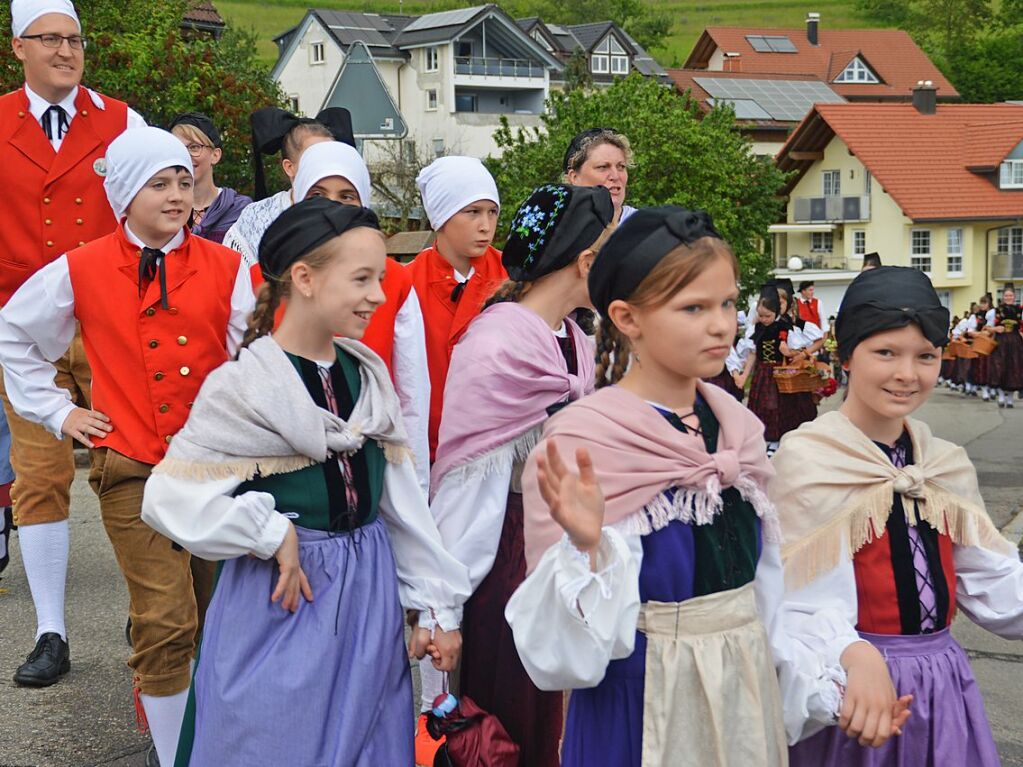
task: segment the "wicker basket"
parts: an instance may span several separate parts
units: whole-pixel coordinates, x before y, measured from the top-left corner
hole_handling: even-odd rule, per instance
[[[997,346],[997,341],[991,336],[987,334],[978,334],[973,339],[972,348],[978,355],[987,356],[993,352]]]
[[[803,365],[796,367],[775,367],[773,371],[774,380],[781,394],[790,394],[814,392],[821,388],[825,382],[820,376],[813,365]]]
[[[951,343],[954,349],[957,358],[966,359],[973,359],[980,356],[967,342],[960,340],[956,340]]]
[[[956,359],[956,351],[951,342],[946,345],[943,351],[941,359],[948,361]]]

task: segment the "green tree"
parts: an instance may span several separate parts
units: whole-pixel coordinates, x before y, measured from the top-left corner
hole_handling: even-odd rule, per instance
[[[79,0],[76,4],[88,42],[83,83],[100,92],[126,101],[152,124],[166,124],[177,112],[206,111],[218,126],[224,141],[224,156],[217,170],[217,182],[250,193],[252,185],[248,116],[252,111],[267,105],[283,105],[281,94],[269,76],[269,70],[258,62],[255,55],[255,39],[250,32],[229,29],[219,41],[204,36],[190,39],[179,28],[188,0]],[[22,68],[8,47],[0,56],[0,88],[5,92],[19,87],[23,81]],[[0,5],[0,28],[10,28],[9,4]]]
[[[1023,26],[1017,26],[990,32],[953,50],[945,61],[945,72],[966,102],[992,103],[1010,100],[1023,100]]]
[[[502,4],[506,11],[516,16],[540,16],[546,22],[560,24],[577,24],[586,22],[613,21],[624,29],[645,47],[657,47],[662,45],[672,26],[672,17],[667,13],[653,10],[650,3],[639,0],[514,0]]]
[[[565,65],[565,90],[571,90],[592,87],[592,77],[588,55],[582,49],[577,47],[572,53]]]
[[[769,225],[777,221],[782,208],[779,193],[785,177],[771,161],[753,156],[749,142],[736,128],[731,110],[714,110],[701,119],[697,105],[674,90],[635,74],[604,89],[553,94],[541,128],[512,130],[505,122],[494,136],[503,153],[500,158],[488,158],[487,163],[498,184],[503,202],[499,231],[506,232],[518,204],[539,184],[561,181],[563,154],[574,134],[594,126],[612,126],[629,137],[634,151],[634,165],[630,170],[627,201],[634,206],[672,204],[708,210],[741,262],[743,287],[747,293],[760,285],[772,269],[771,257],[762,250]]]

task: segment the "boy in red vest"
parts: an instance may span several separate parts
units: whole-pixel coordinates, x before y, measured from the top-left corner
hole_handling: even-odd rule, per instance
[[[186,700],[198,620],[188,554],[140,521],[144,482],[182,424],[205,376],[231,356],[239,344],[254,302],[249,274],[237,252],[190,234],[186,224],[193,204],[191,160],[183,144],[171,134],[156,128],[129,130],[112,143],[106,155],[105,186],[109,202],[121,224],[113,233],[64,254],[28,280],[0,312],[0,352],[10,401],[20,415],[45,426],[52,434],[71,436],[94,450],[90,483],[99,498],[102,519],[128,586],[134,651],[129,661],[139,702],[151,729],[161,764],[172,765]],[[55,385],[53,360],[61,358],[74,337],[76,319],[93,375],[93,410],[76,406],[67,391]]]
[[[819,328],[823,328],[820,305],[819,299],[814,297],[815,285],[814,281],[802,281],[799,285],[799,295],[797,298],[797,305],[799,317],[806,322],[812,322]]]
[[[127,128],[143,126],[145,122],[124,103],[81,86],[86,44],[74,7],[69,0],[13,0],[11,10],[14,54],[23,66],[25,86],[0,97],[0,166],[4,173],[5,193],[0,215],[0,306],[7,303],[22,283],[61,254],[114,230],[117,224],[103,191],[102,160],[110,142]],[[19,545],[37,616],[36,647],[13,677],[20,685],[45,686],[55,683],[71,667],[63,607],[68,556],[70,488],[75,473],[71,440],[57,441],[42,427],[15,414],[0,385],[0,393],[11,431],[11,462],[17,478],[13,490],[13,520],[19,527]],[[84,404],[89,401],[91,375],[77,335],[66,355],[54,361],[57,385]]]

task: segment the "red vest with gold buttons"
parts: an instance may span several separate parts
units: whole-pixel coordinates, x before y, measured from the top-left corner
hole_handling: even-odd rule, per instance
[[[103,158],[110,142],[126,129],[127,104],[104,96],[105,110],[96,108],[86,89],[80,86],[74,103],[77,111],[57,153],[28,109],[29,99],[23,88],[0,97],[0,163],[4,176],[4,204],[0,208],[0,305],[5,304],[18,287],[40,268],[70,250],[113,231],[117,224],[103,189],[103,177],[97,173],[95,163]]]
[[[166,256],[167,310],[161,308],[159,280],[153,279],[140,299],[138,288],[139,249],[126,239],[120,226],[115,232],[68,253],[69,274],[86,354],[92,369],[92,407],[109,416],[114,429],[107,437],[93,440],[97,446],[105,446],[138,461],[154,465],[162,459],[172,436],[184,425],[191,406],[206,375],[228,359],[226,340],[240,257],[235,251],[186,232],[183,244]]]

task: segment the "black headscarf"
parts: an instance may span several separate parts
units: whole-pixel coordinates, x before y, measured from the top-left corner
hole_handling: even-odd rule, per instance
[[[300,117],[276,107],[266,107],[255,112],[249,117],[252,130],[252,153],[254,168],[255,199],[260,200],[267,196],[262,159],[262,155],[275,154],[281,151],[283,140],[292,129],[299,125],[317,123],[326,127],[337,141],[356,147],[350,112],[346,108],[333,107],[322,110],[315,118]]]
[[[663,258],[680,245],[689,245],[704,237],[721,239],[709,214],[704,211],[692,211],[674,205],[640,209],[627,218],[610,237],[599,253],[590,272],[588,283],[591,300],[598,313],[605,317],[611,302],[628,298]]]
[[[598,127],[585,130],[577,134],[570,142],[563,158],[563,172],[567,173],[569,170],[569,164],[572,158],[583,146],[585,142],[595,137],[605,133],[617,133],[616,129],[604,127]]]
[[[862,272],[852,281],[843,298],[835,323],[835,332],[840,360],[847,361],[858,344],[875,334],[916,324],[927,340],[937,347],[943,346],[948,342],[949,312],[942,304],[928,277],[919,270],[906,267],[884,266]]]
[[[558,270],[572,263],[580,253],[594,243],[614,217],[614,207],[609,191],[604,187],[583,187],[552,183],[535,189],[517,211],[511,225],[511,230],[503,251],[502,262],[512,280],[531,281]]]
[[[172,131],[174,127],[181,125],[189,125],[195,127],[208,137],[215,148],[222,148],[222,140],[219,132],[209,116],[199,112],[186,112],[175,116],[171,121],[168,127],[168,131]]]
[[[270,226],[262,238],[259,249],[259,264],[265,280],[278,279],[300,258],[324,243],[354,228],[365,227],[380,230],[377,215],[367,208],[341,204],[322,197],[314,197],[300,202],[283,212]]]

